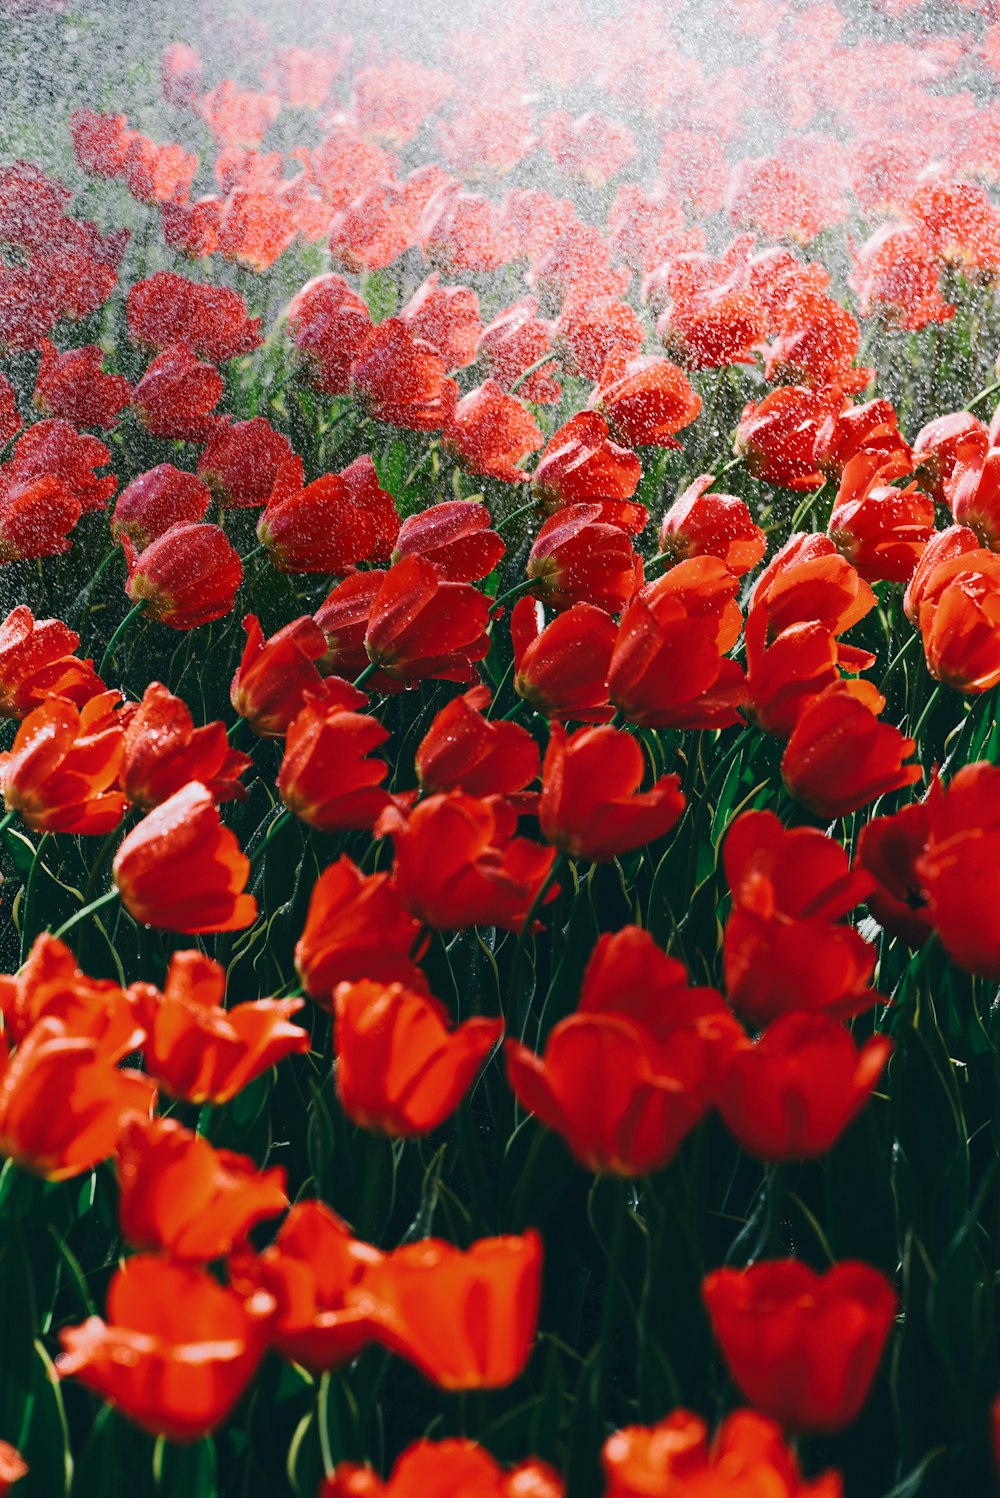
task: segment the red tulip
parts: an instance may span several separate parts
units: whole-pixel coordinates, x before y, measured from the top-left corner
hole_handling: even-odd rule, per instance
[[[371,606],[364,643],[370,660],[389,676],[403,682],[429,678],[466,681],[472,678],[472,664],[487,655],[490,641],[486,631],[490,606],[484,595],[468,584],[443,581],[434,564],[414,555],[395,563],[385,576]]]
[[[536,423],[517,397],[505,393],[494,380],[487,381],[458,400],[444,428],[441,445],[471,473],[486,475],[510,483],[523,483],[527,475],[516,465],[525,457],[542,446],[543,439]]]
[[[213,364],[200,362],[191,348],[181,343],[166,349],[154,359],[132,394],[132,405],[139,423],[151,436],[199,442],[207,440],[216,419],[212,414],[224,392],[225,383]]]
[[[618,630],[612,618],[603,610],[587,603],[575,604],[546,625],[541,605],[532,599],[522,598],[513,607],[510,624],[515,664],[514,688],[518,695],[550,719],[598,722],[607,720],[614,715],[608,700],[607,676]]]
[[[142,550],[176,524],[181,522],[196,523],[203,521],[211,502],[211,494],[207,486],[196,475],[181,471],[169,464],[160,464],[132,480],[118,497],[112,517],[111,528],[116,541],[127,535],[138,549]]]
[[[903,736],[893,724],[880,722],[877,715],[885,703],[871,683],[845,682],[832,684],[803,707],[782,757],[781,772],[788,793],[820,817],[833,818],[850,814],[882,795],[915,782],[923,776],[920,766],[903,763],[915,753],[917,741]]]
[[[505,554],[506,547],[498,533],[491,528],[489,511],[478,501],[443,501],[406,518],[400,527],[392,559],[395,563],[405,557],[417,556],[433,564],[445,580],[452,582],[476,582],[488,576]]]
[[[236,593],[243,579],[243,568],[238,555],[219,526],[180,522],[173,525],[137,555],[127,537],[123,541],[129,566],[126,590],[133,603],[143,603],[148,617],[173,628],[187,630],[225,616],[233,609]]]
[[[701,401],[682,371],[666,359],[640,356],[629,360],[619,354],[609,359],[588,404],[605,417],[613,439],[630,447],[652,445],[669,448],[679,447],[675,433],[695,421],[701,409]]]
[[[307,994],[325,1007],[332,1010],[334,990],[339,983],[370,979],[388,984],[399,981],[411,988],[426,989],[426,981],[410,955],[416,946],[420,931],[419,923],[406,911],[399,891],[387,874],[362,875],[348,857],[342,856],[323,872],[313,889],[305,926],[295,949],[295,964]]]
[[[106,834],[120,823],[127,803],[117,786],[123,750],[124,721],[115,718],[113,711],[119,701],[117,693],[107,692],[91,698],[81,710],[62,698],[53,696],[31,711],[20,725],[10,752],[0,755],[0,785],[7,811],[17,811],[29,826],[39,831]]]
[[[518,724],[488,719],[482,715],[490,700],[489,688],[478,686],[451,701],[437,713],[416,751],[415,766],[422,790],[431,793],[459,790],[470,796],[511,795],[521,790],[537,777],[539,769],[539,750],[530,733]]]
[[[532,492],[550,515],[567,505],[596,502],[601,505],[601,521],[617,525],[632,535],[644,528],[649,515],[644,506],[631,501],[642,475],[641,461],[630,448],[620,446],[609,439],[607,421],[595,411],[583,411],[572,417],[550,438],[532,475]]]
[[[79,646],[79,636],[58,619],[37,620],[26,606],[18,605],[0,623],[0,718],[22,718],[50,697],[60,697],[81,707],[91,698],[105,691],[104,685],[94,672],[92,660],[81,660],[72,653]]]
[[[258,508],[268,502],[282,466],[295,457],[291,445],[284,435],[276,431],[264,417],[255,417],[250,420],[217,425],[199,460],[197,473],[209,486],[221,506],[228,508]]]
[[[677,499],[664,516],[660,533],[660,549],[676,561],[695,556],[706,555],[718,557],[735,576],[742,576],[761,561],[766,549],[766,535],[753,521],[745,501],[729,495],[708,493],[715,481],[714,475],[706,474],[696,479]]]
[[[574,504],[564,508],[544,522],[533,543],[527,565],[527,577],[536,584],[532,592],[554,608],[563,609],[586,600],[610,613],[617,613],[626,606],[642,583],[642,559],[634,550],[629,536],[618,526],[601,521],[602,507],[598,504]]]
[[[196,729],[186,704],[158,682],[150,682],[137,709],[131,716],[125,731],[120,782],[129,801],[145,811],[157,806],[195,779],[205,785],[217,802],[246,798],[247,792],[239,779],[252,765],[252,759],[230,747],[225,727],[220,721]]]
[[[542,771],[542,792],[537,810],[544,839],[575,858],[605,861],[662,837],[682,814],[685,804],[677,775],[662,776],[649,791],[639,792],[645,769],[643,753],[634,738],[609,725],[581,729],[568,737],[561,724],[553,722]]]
[[[346,682],[325,683],[315,663],[324,655],[328,643],[319,625],[308,615],[293,620],[265,641],[257,616],[250,614],[243,619],[247,640],[240,663],[231,683],[230,700],[236,712],[245,719],[260,737],[282,738],[310,695],[317,700],[349,708],[363,706],[367,699]]]
[[[383,759],[368,757],[371,751],[388,741],[390,733],[375,719],[362,711],[352,711],[338,702],[331,703],[307,693],[304,706],[288,726],[284,753],[278,776],[278,791],[286,806],[302,821],[324,833],[370,829],[390,797],[381,787],[389,768]]]

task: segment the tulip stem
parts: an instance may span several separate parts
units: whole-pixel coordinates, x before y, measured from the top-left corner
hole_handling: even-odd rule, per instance
[[[84,906],[59,927],[53,934],[56,939],[62,939],[75,927],[113,901],[118,899],[118,888],[114,886],[96,900]]]
[[[121,549],[117,545],[101,561],[88,581],[80,591],[67,611],[68,616],[77,618],[88,603],[93,591],[101,577],[115,558],[122,555]]]
[[[506,527],[523,516],[535,513],[537,509],[537,501],[533,499],[529,502],[519,507],[508,514],[495,524],[496,531],[501,532]]]
[[[268,550],[267,546],[263,543],[254,548],[241,559],[244,566],[255,558]]]
[[[359,688],[372,677],[379,667],[377,662],[371,661],[363,670],[354,681],[353,684],[356,688]]]
[[[97,673],[103,680],[108,667],[112,662],[113,653],[120,640],[127,631],[132,622],[145,608],[145,600],[134,604],[114,632],[106,648]]]
[[[567,861],[567,855],[560,851],[556,855],[527,912],[522,926],[518,934],[511,970],[509,989],[517,1012],[519,1008],[517,990],[528,937],[537,915],[548,893]],[[524,1013],[518,1015],[520,1037],[523,1043],[526,1032],[531,1005],[525,1005]]]
[[[551,349],[547,354],[524,370],[510,385],[508,393],[512,395],[533,375],[549,365],[556,365],[556,359]]]
[[[6,830],[16,818],[17,814],[17,810],[9,810],[0,821],[0,833]]]
[[[918,748],[916,752],[920,753],[920,737],[924,727],[932,711],[943,693],[943,684],[938,684],[931,693],[916,723],[911,736],[916,741]]]
[[[921,641],[922,637],[919,631],[915,630],[893,657],[887,668],[878,688],[880,694],[884,694],[885,688],[898,667],[911,651],[915,642]]]
[[[796,532],[799,526],[810,514],[814,505],[826,486],[826,479],[814,490],[810,492],[798,507],[792,517],[789,529],[792,534]]]
[[[1000,380],[986,387],[971,399],[967,404],[965,409],[971,413],[975,407],[995,394],[1000,393]]]
[[[515,586],[493,600],[493,607],[502,605],[515,598],[527,593],[538,585],[536,580],[529,578]]]

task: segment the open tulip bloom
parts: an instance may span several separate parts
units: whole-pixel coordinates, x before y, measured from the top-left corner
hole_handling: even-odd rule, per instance
[[[0,1497],[87,1498],[100,1490],[197,1498],[986,1498],[1000,1482],[1000,1011],[1000,6],[992,0],[693,1],[684,5],[376,6],[363,25],[350,6],[0,0]]]

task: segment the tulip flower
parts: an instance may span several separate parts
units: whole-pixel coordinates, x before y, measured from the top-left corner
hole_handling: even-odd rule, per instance
[[[16,488],[42,478],[58,478],[75,500],[84,514],[104,509],[118,486],[115,475],[102,476],[95,471],[111,462],[111,454],[107,446],[94,436],[77,432],[67,420],[51,418],[37,422],[23,432],[16,443],[13,457],[3,467],[4,487]]]
[[[934,507],[931,497],[919,491],[915,482],[900,490],[885,481],[894,472],[877,468],[881,455],[872,458],[863,451],[850,460],[845,467],[830,516],[828,532],[837,547],[868,582],[883,581],[906,582],[910,578],[934,528]]]
[[[390,738],[388,731],[375,719],[362,711],[353,711],[337,702],[332,703],[306,693],[305,704],[289,725],[277,783],[282,801],[301,821],[325,833],[370,829],[390,797],[380,786],[389,771],[384,760],[367,756]]]
[[[596,503],[601,505],[600,521],[618,526],[630,534],[638,534],[645,526],[649,515],[644,506],[631,500],[643,475],[640,460],[632,450],[611,441],[606,420],[597,411],[584,411],[577,414],[557,430],[546,445],[532,476],[532,493],[550,516],[565,506],[582,503]]]
[[[668,448],[680,447],[674,434],[695,421],[701,410],[701,401],[682,371],[666,359],[642,356],[630,359],[614,354],[608,361],[588,405],[605,417],[613,440],[631,447],[653,445]]]
[[[221,528],[214,525],[180,522],[173,525],[137,555],[127,536],[123,541],[129,568],[126,592],[135,604],[142,604],[149,617],[172,628],[186,630],[225,616],[233,609],[236,593],[243,579],[243,568],[239,557]]]
[[[41,1018],[58,1020],[70,1037],[100,1041],[101,1049],[113,1063],[141,1044],[143,1034],[125,992],[114,981],[93,979],[80,970],[71,951],[58,939],[43,931],[35,940],[24,963],[15,975],[0,975],[0,1009],[6,1034],[19,1044]]]
[[[119,1191],[119,1219],[123,1236],[133,1247],[165,1251],[175,1261],[205,1262],[222,1257],[258,1223],[281,1214],[287,1206],[284,1169],[275,1168],[260,1172],[250,1157],[214,1149],[206,1139],[169,1118],[148,1119],[127,1119],[118,1142],[116,1168]]]
[[[484,923],[519,931],[549,875],[556,852],[515,835],[516,815],[504,802],[481,800],[456,792],[425,798],[405,816],[397,807],[388,807],[375,826],[376,836],[391,836],[395,852],[394,879],[406,908],[426,925],[438,930],[453,930]]]
[[[660,549],[674,561],[701,555],[717,556],[735,576],[742,576],[762,561],[766,548],[766,538],[763,531],[754,523],[745,502],[731,495],[708,493],[715,481],[714,475],[706,474],[696,479],[677,499],[664,516],[660,533]]]
[[[701,1291],[728,1369],[744,1397],[758,1409],[795,1431],[836,1432],[853,1422],[865,1405],[896,1314],[897,1298],[892,1284],[877,1270],[857,1261],[840,1262],[820,1276],[802,1262],[792,1259],[757,1263],[745,1269],[721,1269],[705,1277]]]
[[[777,1498],[844,1498],[840,1476],[833,1471],[808,1482],[801,1476],[794,1451],[785,1445],[778,1424],[751,1410],[738,1410],[726,1417],[710,1445],[706,1423],[701,1417],[680,1408],[652,1427],[632,1426],[617,1431],[605,1441],[601,1460],[608,1482],[605,1498],[646,1498],[665,1490],[678,1498],[704,1498],[729,1491],[734,1498],[766,1493]]]
[[[415,766],[422,790],[431,793],[458,790],[470,796],[512,795],[520,791],[537,777],[540,763],[538,748],[530,733],[518,724],[488,719],[482,715],[490,700],[489,688],[480,685],[454,699],[437,713],[416,751]]]
[[[518,599],[511,614],[510,628],[515,660],[514,688],[518,695],[550,719],[601,722],[614,716],[608,700],[607,678],[618,629],[608,613],[588,603],[575,604],[545,625],[542,606],[531,598]]]
[[[113,427],[123,409],[131,403],[133,393],[128,381],[119,375],[102,373],[104,350],[94,344],[60,353],[48,338],[41,341],[41,360],[34,389],[33,404],[43,415],[65,419],[77,427]]]
[[[50,697],[60,697],[81,708],[90,698],[104,693],[104,685],[94,671],[92,660],[82,660],[73,654],[79,644],[79,636],[58,619],[38,620],[25,605],[17,605],[0,624],[0,718],[22,718]]]
[[[917,860],[925,853],[930,832],[930,809],[926,801],[904,807],[893,815],[874,818],[862,828],[857,842],[856,862],[875,882],[867,897],[868,908],[880,925],[915,948],[923,946],[933,929],[928,897],[917,869]]]
[[[412,336],[405,323],[397,318],[389,318],[368,333],[358,347],[350,367],[350,384],[352,392],[374,418],[408,429],[420,431],[438,430],[446,424],[455,409],[458,393],[455,383],[446,377],[446,365],[435,351]]]
[[[200,362],[189,346],[178,344],[166,349],[154,359],[132,394],[132,406],[139,423],[151,436],[199,442],[209,438],[215,418],[212,414],[224,392],[225,383],[213,364]]]
[[[396,562],[405,557],[418,556],[433,564],[445,580],[458,583],[479,581],[490,574],[505,554],[505,544],[497,532],[490,528],[490,514],[479,501],[444,501],[406,518],[399,530],[391,561]]]
[[[243,299],[230,288],[197,283],[182,275],[161,271],[131,286],[126,297],[126,312],[130,339],[137,345],[162,350],[175,343],[186,343],[198,354],[217,364],[252,351],[261,344],[260,319],[249,319]]]
[[[823,396],[805,387],[792,385],[773,390],[758,403],[751,402],[745,407],[736,431],[735,451],[754,475],[763,481],[799,491],[815,490],[823,483],[823,476],[816,464],[814,450],[820,426],[827,413],[828,403]]]
[[[324,394],[337,395],[347,393],[350,380],[350,366],[373,325],[367,306],[339,274],[326,274],[314,278],[299,290],[288,305],[287,325],[296,353],[296,362],[309,384]]]
[[[1000,842],[996,797],[1000,783],[1000,768],[980,761],[960,768],[945,789],[933,785],[928,800],[929,831],[926,846],[915,861],[915,872],[927,900],[927,913],[948,956],[963,969],[991,979],[1000,975],[1000,947],[996,925],[990,913],[993,897],[993,864]]]
[[[0,1048],[0,1153],[14,1160],[22,1168],[55,1181],[85,1174],[113,1153],[122,1123],[132,1113],[151,1116],[156,1100],[155,1086],[148,1076],[116,1066],[121,1054],[141,1039],[141,1029],[126,1030],[111,1022],[102,1033],[74,1034],[61,1019],[45,1014],[22,1037],[12,1057],[4,1042]]]
[[[970,549],[930,567],[918,580],[918,618],[928,669],[935,678],[954,689],[970,695],[988,691],[1000,682],[1000,559],[991,550]],[[913,592],[906,597],[909,609],[916,605]],[[953,544],[959,544],[969,532],[954,527],[962,533]],[[951,540],[951,531],[942,534]]]
[[[904,737],[895,725],[879,721],[877,714],[886,704],[871,684],[845,681],[830,686],[803,707],[782,757],[781,772],[787,792],[824,820],[850,814],[882,795],[914,783],[923,776],[920,766],[903,763],[917,750],[916,740]]]
[[[452,1031],[446,1009],[432,996],[407,989],[402,983],[341,983],[334,993],[336,1077],[337,1095],[346,1113],[359,1125],[402,1138],[436,1129],[454,1112],[478,1075],[503,1031],[501,1019],[470,1019]]]
[[[432,272],[408,301],[400,313],[400,318],[414,337],[433,348],[441,358],[446,368],[452,371],[475,363],[478,341],[483,329],[479,313],[479,300],[475,292],[465,286],[440,286],[438,272]]]
[[[867,1102],[892,1051],[892,1042],[882,1034],[869,1039],[858,1052],[850,1033],[834,1019],[815,1013],[787,1013],[772,1022],[759,1040],[733,1047],[721,1079],[717,1103],[724,1122],[746,1154],[767,1162],[813,1159],[825,1155]]]
[[[373,605],[387,574],[382,570],[370,569],[349,576],[336,585],[313,617],[325,636],[325,653],[320,660],[322,668],[352,680],[371,664],[365,646],[365,637]],[[382,672],[376,672],[372,685],[384,691],[394,686],[392,680]]]
[[[510,483],[523,483],[527,475],[517,465],[529,454],[544,445],[542,435],[535,421],[516,396],[505,393],[495,381],[488,380],[458,401],[444,428],[442,442],[443,448],[472,473],[485,475]]]
[[[39,478],[14,482],[5,488],[0,487],[0,564],[60,555],[70,550],[72,543],[68,537],[80,518],[80,505],[63,480],[52,474]]]
[[[328,646],[321,627],[308,615],[291,621],[266,641],[256,615],[246,615],[243,625],[247,638],[240,664],[231,683],[230,698],[233,707],[261,737],[279,738],[285,735],[290,724],[305,705],[307,695],[348,708],[363,706],[368,699],[345,682],[324,683],[316,664]]]
[[[555,359],[536,368],[551,350],[551,332],[549,324],[538,317],[539,304],[536,298],[526,295],[501,311],[484,329],[479,339],[478,350],[496,383],[508,392],[516,383],[522,399],[537,404],[552,404],[560,399],[561,389],[556,379],[559,366]]]
[[[29,1472],[28,1464],[22,1458],[16,1448],[6,1441],[0,1441],[0,1498],[5,1498],[11,1487]]]
[[[946,502],[950,479],[960,460],[964,464],[977,455],[985,455],[990,445],[988,429],[984,423],[967,411],[959,411],[935,418],[924,426],[914,439],[912,453],[916,476],[922,487],[939,503]]]
[[[119,541],[126,535],[141,552],[175,524],[183,522],[195,524],[204,520],[211,502],[211,492],[200,478],[165,463],[156,466],[132,480],[118,496],[111,522],[112,535]]]
[[[639,846],[657,841],[674,825],[684,810],[685,802],[677,775],[662,776],[646,793],[639,790],[645,771],[644,755],[635,739],[609,725],[581,729],[568,737],[561,724],[553,722],[542,770],[542,788],[538,813],[544,839],[573,857],[605,862]]]
[[[440,1441],[422,1440],[413,1443],[399,1456],[386,1483],[381,1482],[370,1468],[342,1461],[326,1479],[318,1498],[411,1498],[418,1493],[423,1498],[456,1498],[457,1494],[486,1498],[564,1498],[564,1484],[554,1469],[542,1462],[530,1460],[504,1470],[485,1449],[467,1439],[448,1439]]]
[[[162,803],[125,837],[113,861],[114,878],[124,906],[136,921],[162,929],[195,933],[246,929],[256,918],[257,904],[253,897],[244,892],[249,875],[249,864],[232,832],[222,826],[211,791],[205,786],[193,781]]]
[[[364,641],[370,661],[391,677],[405,682],[429,678],[464,681],[471,679],[473,663],[484,658],[490,647],[486,631],[490,606],[484,595],[468,584],[442,581],[435,565],[421,557],[403,557],[388,570],[372,603]]]
[[[562,356],[566,372],[589,381],[600,380],[607,362],[615,358],[628,360],[641,353],[646,337],[646,331],[636,312],[630,304],[609,296],[597,298],[582,296],[566,300],[554,328],[556,346]]]
[[[745,811],[734,820],[723,843],[723,863],[734,901],[722,941],[726,991],[735,1010],[759,1028],[789,1011],[809,1011],[846,1019],[876,1004],[880,996],[869,987],[876,959],[875,949],[855,929],[841,923],[844,916],[871,892],[871,881],[864,871],[850,872],[846,851],[832,838],[810,827],[786,830],[772,812]]]
[[[820,426],[815,445],[815,459],[827,476],[840,480],[849,462],[861,453],[877,459],[872,468],[882,470],[885,482],[911,472],[914,466],[914,455],[899,431],[897,414],[890,401],[879,399],[855,405],[845,402],[842,411],[829,413]]]
[[[148,983],[135,984],[129,991],[137,1018],[147,1034],[143,1053],[150,1072],[170,1095],[194,1103],[223,1103],[235,1096],[242,1088],[290,1054],[299,1054],[309,1049],[309,1034],[289,1021],[303,1006],[302,999],[264,999],[223,1007],[226,990],[225,969],[197,951],[176,952],[171,959],[163,992]]]
[[[243,1299],[217,1283],[207,1271],[141,1254],[128,1260],[116,1273],[107,1292],[107,1321],[95,1316],[77,1326],[64,1328],[59,1335],[63,1350],[55,1368],[60,1377],[73,1376],[145,1430],[177,1442],[196,1441],[221,1424],[253,1377],[265,1351],[274,1302],[265,1292]]]
[[[642,583],[642,559],[634,550],[629,536],[616,525],[601,521],[601,506],[596,504],[567,506],[544,522],[533,543],[526,568],[528,577],[534,584],[534,594],[555,609],[564,609],[583,601],[588,601],[610,613],[617,613],[626,606]]]
[[[155,680],[148,685],[138,709],[131,715],[124,735],[120,782],[129,802],[145,811],[157,806],[195,780],[204,784],[218,803],[234,799],[246,800],[247,792],[240,780],[254,761],[230,747],[224,725],[217,721],[196,729],[186,704]]]
[[[420,925],[405,908],[399,889],[386,873],[363,875],[345,854],[323,872],[314,886],[304,928],[295,950],[295,965],[308,995],[332,1011],[334,990],[340,982],[356,982],[367,978],[388,984],[399,980],[410,988],[426,989],[426,981],[410,955],[419,938]]]
[[[80,710],[60,697],[51,697],[29,713],[20,725],[11,750],[0,756],[0,785],[7,811],[17,811],[28,825],[38,831],[58,831],[82,834],[106,834],[120,823],[126,807],[126,799],[117,786],[123,751],[123,722],[115,719],[113,711],[119,701],[117,693],[106,692],[91,698]]]
[[[199,459],[198,474],[207,484],[221,506],[228,508],[257,508],[267,503],[282,465],[294,457],[291,445],[286,437],[276,431],[264,417],[255,417],[247,421],[218,424]]]

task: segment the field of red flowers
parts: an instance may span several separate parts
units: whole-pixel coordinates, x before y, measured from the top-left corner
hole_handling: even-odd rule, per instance
[[[1000,456],[1000,5],[981,0],[660,0],[628,6],[523,0],[447,17],[312,1],[255,17],[245,6],[0,0],[0,1493],[45,1498],[985,1498],[996,1493],[1000,1428]]]

